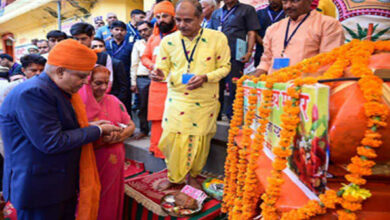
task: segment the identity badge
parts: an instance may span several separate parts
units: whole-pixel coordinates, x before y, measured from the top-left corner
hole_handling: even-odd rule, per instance
[[[273,63],[272,69],[273,68],[275,70],[281,69],[289,66],[290,62],[290,58],[282,57],[278,58],[274,58]]]
[[[134,40],[134,36],[130,36],[129,38],[129,42],[132,43]]]
[[[195,74],[189,73],[185,73],[183,74],[182,75],[182,84],[187,84],[190,79],[194,76],[195,76]]]

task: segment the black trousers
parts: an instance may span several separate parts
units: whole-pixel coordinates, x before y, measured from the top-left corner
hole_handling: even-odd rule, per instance
[[[140,129],[142,133],[148,135],[149,131],[150,131],[149,124],[147,119],[148,107],[148,98],[149,94],[150,78],[147,76],[137,76],[137,79],[136,79],[139,97],[139,107],[138,116],[140,123]]]
[[[230,120],[234,112],[233,111],[232,106],[235,98],[236,90],[236,85],[237,84],[233,83],[233,78],[240,78],[243,74],[244,64],[241,62],[234,60],[236,59],[231,59],[231,70],[227,76],[219,82],[219,99],[221,106],[221,112],[225,104],[224,99],[224,92],[226,88],[226,84],[228,85],[229,89],[229,94],[226,105],[226,111],[225,113]]]

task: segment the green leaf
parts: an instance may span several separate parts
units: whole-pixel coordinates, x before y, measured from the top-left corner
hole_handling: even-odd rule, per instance
[[[343,25],[343,26],[348,33],[350,34],[353,39],[359,39],[359,36],[352,30],[346,26]]]
[[[375,24],[373,27],[373,33],[374,33],[379,24]]]
[[[380,37],[386,33],[386,32],[390,30],[390,27],[389,27],[385,29],[384,29],[381,31],[380,31],[371,37],[371,40],[374,41],[378,40],[379,38]]]
[[[361,26],[359,25],[361,24],[357,24],[358,35],[360,39],[365,37],[367,35],[365,35],[363,30]]]

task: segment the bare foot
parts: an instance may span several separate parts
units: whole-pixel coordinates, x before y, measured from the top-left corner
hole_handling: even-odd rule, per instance
[[[134,139],[137,140],[141,139],[147,136],[147,135],[141,132],[138,132],[140,133],[136,133],[134,136]]]
[[[160,191],[164,191],[168,189],[180,186],[181,184],[172,183],[168,181],[163,181],[159,183],[157,187],[157,190]]]
[[[188,185],[189,185],[197,189],[202,190],[203,190],[201,183],[199,183],[197,179],[191,176],[189,176],[188,179]]]

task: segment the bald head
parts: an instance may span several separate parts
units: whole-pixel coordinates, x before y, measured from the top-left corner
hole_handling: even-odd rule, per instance
[[[107,12],[106,19],[106,20],[108,24],[108,26],[112,26],[111,25],[113,22],[118,20],[117,15],[115,13],[111,12],[109,12],[108,14]]]
[[[190,11],[192,11],[196,17],[201,17],[202,15],[202,6],[199,2],[198,0],[181,0],[177,3],[176,10],[176,14],[178,10],[186,11],[187,13]]]
[[[199,32],[203,18],[202,13],[202,8],[200,4],[197,0],[181,0],[177,5],[176,10],[175,21],[176,19],[176,24],[183,36],[187,37],[192,40],[192,38],[196,36]]]

